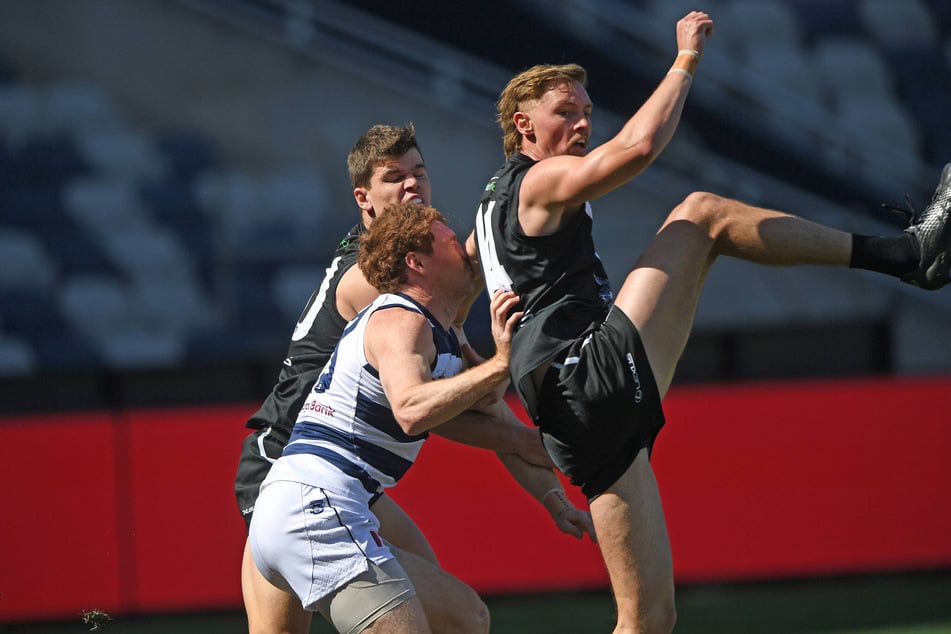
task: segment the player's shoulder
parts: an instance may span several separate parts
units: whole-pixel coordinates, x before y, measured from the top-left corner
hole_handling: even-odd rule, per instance
[[[353,226],[340,241],[337,246],[336,251],[336,255],[351,254],[355,255],[359,247],[359,242],[366,229],[362,222]]]

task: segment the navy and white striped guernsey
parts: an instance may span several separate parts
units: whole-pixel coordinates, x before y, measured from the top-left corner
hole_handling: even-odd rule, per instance
[[[396,421],[381,384],[377,370],[368,363],[364,351],[365,330],[370,315],[379,310],[409,310],[420,313],[429,320],[437,353],[431,368],[433,380],[459,374],[463,366],[459,343],[453,331],[446,331],[428,311],[408,296],[401,294],[385,294],[380,296],[348,324],[338,345],[303,405],[283,456],[312,455],[321,459],[306,462],[306,467],[298,460],[291,479],[285,467],[279,470],[284,473],[283,478],[332,489],[333,479],[343,477],[357,479],[370,494],[396,484],[413,463],[429,432],[413,436],[405,434]]]

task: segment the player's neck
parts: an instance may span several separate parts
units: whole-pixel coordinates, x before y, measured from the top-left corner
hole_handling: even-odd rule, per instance
[[[448,330],[452,325],[458,311],[460,301],[454,297],[436,296],[427,288],[417,285],[408,284],[401,287],[400,292],[408,296],[426,309],[440,324],[443,328]]]

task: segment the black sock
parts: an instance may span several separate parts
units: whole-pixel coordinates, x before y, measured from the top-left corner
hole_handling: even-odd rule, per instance
[[[852,250],[849,267],[874,271],[898,277],[915,269],[919,266],[920,251],[917,239],[909,233],[903,233],[897,236],[889,237],[879,237],[865,236],[853,234],[852,239]]]

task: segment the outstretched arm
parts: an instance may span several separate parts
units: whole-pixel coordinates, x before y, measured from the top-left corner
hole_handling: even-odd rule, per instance
[[[529,464],[516,455],[501,453],[497,456],[522,488],[542,504],[552,517],[558,529],[567,534],[580,539],[586,532],[595,543],[597,539],[590,513],[576,508],[568,498],[559,480],[554,471]]]
[[[559,479],[553,469],[553,463],[542,445],[539,432],[527,426],[520,421],[503,400],[478,410],[468,410],[447,423],[435,428],[432,432],[457,442],[494,451],[504,466],[521,487],[544,506],[562,532],[580,538],[587,533],[596,541],[593,524],[589,513],[576,508],[568,498]]]
[[[520,454],[496,451],[499,459],[519,485],[543,505],[562,532],[580,538],[587,532],[593,541],[597,541],[590,513],[577,509],[568,498],[558,477],[551,467],[534,464]],[[485,413],[490,413],[512,427],[517,426],[529,431],[549,462],[551,461],[541,442],[540,434],[522,423],[503,400],[480,410]]]
[[[583,202],[596,199],[614,190],[639,174],[651,164],[668,144],[678,126],[691,82],[692,72],[703,53],[706,37],[712,32],[713,22],[707,14],[694,11],[677,22],[676,33],[678,53],[671,70],[648,99],[633,115],[613,138],[583,156],[559,156],[549,157],[532,167],[526,175],[520,190],[519,218],[538,216],[531,222],[543,228],[522,227],[531,236],[551,230],[544,214],[576,213]]]
[[[587,532],[595,542],[596,538],[590,513],[577,509],[568,498],[559,479],[553,470],[554,465],[543,446],[539,432],[523,424],[502,398],[479,409],[467,410],[452,420],[434,429],[433,432],[454,441],[494,451],[502,463],[519,485],[544,506],[562,532],[580,538]],[[466,359],[471,363],[479,363],[479,357],[474,353]]]
[[[543,446],[538,431],[522,423],[511,410],[507,404],[503,401],[498,403],[498,413],[485,413],[494,406],[485,407],[479,410],[468,410],[431,431],[436,434],[455,442],[503,454],[509,454],[517,456],[529,464],[551,470],[554,465]]]

